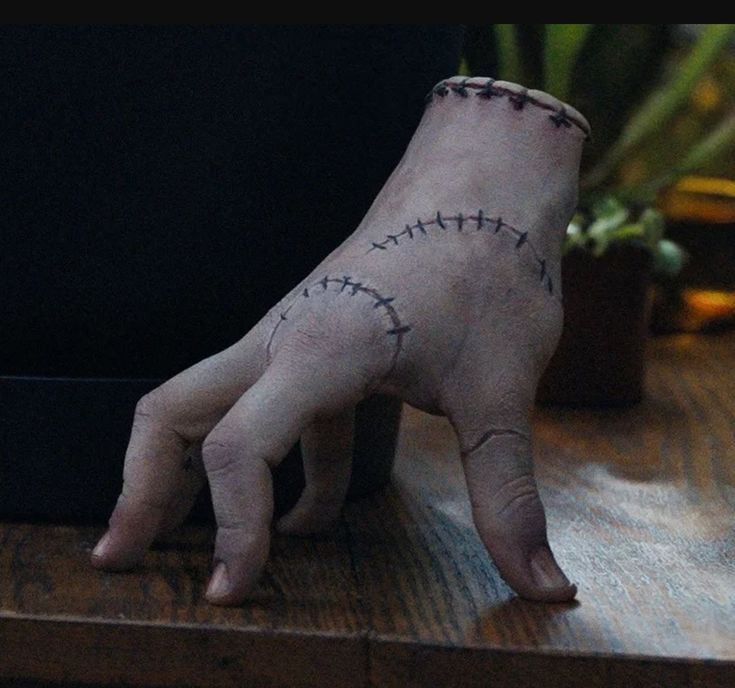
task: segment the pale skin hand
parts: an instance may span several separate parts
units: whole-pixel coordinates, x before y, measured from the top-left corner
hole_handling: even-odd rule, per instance
[[[523,598],[550,601],[572,600],[576,591],[557,564],[547,542],[545,515],[532,474],[530,412],[537,382],[558,340],[563,316],[559,292],[561,237],[575,203],[579,160],[586,123],[576,112],[570,125],[558,101],[532,91],[530,101],[517,86],[455,77],[438,88],[404,157],[356,231],[240,341],[174,376],[138,402],[125,464],[123,490],[110,521],[110,527],[93,554],[93,565],[117,571],[137,565],[155,538],[181,523],[208,476],[218,527],[214,557],[216,565],[206,596],[215,604],[241,604],[256,583],[268,556],[273,510],[271,471],[300,437],[308,485],[296,506],[275,525],[282,532],[307,535],[328,527],[338,518],[349,480],[355,404],[375,392],[396,395],[417,408],[448,416],[457,434],[477,531],[506,581]]]

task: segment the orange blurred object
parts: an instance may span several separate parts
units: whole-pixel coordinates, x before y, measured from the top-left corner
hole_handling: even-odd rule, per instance
[[[658,205],[667,219],[667,234],[687,251],[690,259],[680,274],[670,283],[659,285],[653,315],[654,330],[661,332],[681,331],[693,332],[735,325],[735,180],[723,178],[690,176],[683,178],[660,196]]]
[[[667,218],[674,221],[703,223],[726,224],[735,223],[735,180],[721,178],[688,176],[683,178],[676,184],[664,192],[659,199],[658,205]]]
[[[686,288],[681,291],[679,307],[671,316],[675,329],[684,332],[697,332],[735,324],[735,293],[726,291]]]

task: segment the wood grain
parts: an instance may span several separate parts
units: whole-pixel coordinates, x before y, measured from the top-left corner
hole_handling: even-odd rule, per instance
[[[445,422],[413,411],[406,412],[393,484],[383,493],[348,504],[340,530],[331,538],[315,541],[277,538],[267,573],[252,602],[235,611],[211,607],[202,602],[211,549],[211,531],[191,528],[149,556],[142,571],[123,575],[104,574],[87,567],[88,552],[100,530],[17,524],[0,525],[0,679],[172,686],[449,686],[625,688],[723,688],[735,685],[735,334],[708,337],[680,336],[656,340],[650,346],[646,401],[635,409],[611,411],[541,410],[535,421],[537,475],[549,516],[551,539],[560,561],[580,589],[578,603],[552,606],[518,600],[500,579],[473,529],[454,439]]]
[[[342,529],[333,539],[313,540],[279,538],[274,542],[273,557],[251,603],[236,609],[210,606],[203,601],[212,548],[212,532],[203,528],[190,528],[148,556],[141,570],[124,574],[108,574],[90,569],[87,558],[102,529],[7,524],[0,528],[0,680],[25,676],[36,680],[166,686],[231,686],[247,680],[258,686],[360,686],[355,677],[365,676],[366,648],[353,571]]]

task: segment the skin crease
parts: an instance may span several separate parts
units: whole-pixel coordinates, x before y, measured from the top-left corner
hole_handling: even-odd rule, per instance
[[[296,507],[275,526],[284,533],[309,534],[328,528],[338,518],[349,480],[355,403],[375,392],[392,394],[423,410],[447,416],[456,431],[477,531],[505,580],[523,598],[546,601],[570,601],[577,592],[557,564],[548,544],[545,517],[532,472],[530,414],[537,382],[558,341],[562,323],[560,264],[563,233],[576,203],[578,171],[586,121],[569,107],[574,123],[553,121],[563,105],[544,93],[528,92],[538,102],[512,102],[525,88],[496,81],[497,93],[488,99],[479,93],[489,79],[453,77],[437,87],[406,153],[356,231],[238,342],[176,375],[139,400],[126,456],[123,489],[106,533],[91,556],[94,566],[119,571],[137,565],[155,538],[179,525],[208,477],[218,523],[213,574],[206,597],[216,604],[241,604],[258,579],[268,555],[273,513],[271,470],[301,436],[308,485]]]

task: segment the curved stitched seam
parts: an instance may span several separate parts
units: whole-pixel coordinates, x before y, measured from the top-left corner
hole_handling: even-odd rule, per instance
[[[277,331],[281,324],[288,319],[287,314],[300,298],[311,298],[312,290],[321,286],[323,291],[316,293],[323,293],[327,291],[330,284],[337,284],[342,285],[337,294],[349,289],[352,296],[359,293],[368,295],[375,301],[373,308],[383,308],[392,322],[393,327],[386,331],[387,336],[396,336],[396,346],[388,369],[381,379],[387,378],[395,369],[403,344],[404,335],[413,328],[409,325],[404,325],[392,303],[396,299],[392,297],[385,297],[375,289],[358,282],[353,281],[351,277],[345,276],[338,278],[327,275],[303,290],[301,295],[296,297],[292,303],[282,312],[272,331],[266,347],[267,363],[271,363],[271,347]]]
[[[547,290],[551,296],[559,300],[555,293],[553,281],[547,271],[547,261],[539,253],[534,244],[528,237],[528,232],[524,232],[507,223],[500,217],[487,217],[481,208],[475,216],[471,214],[466,216],[461,213],[455,216],[443,216],[438,211],[434,219],[422,221],[418,218],[416,224],[406,224],[403,230],[395,234],[387,234],[383,241],[372,241],[371,246],[366,253],[376,250],[387,250],[390,245],[399,246],[401,238],[406,237],[413,239],[417,231],[427,236],[426,227],[438,227],[445,231],[448,227],[447,223],[454,223],[458,232],[465,232],[465,225],[468,230],[474,228],[477,231],[488,230],[494,235],[503,230],[512,234],[516,239],[516,251],[525,246],[531,251],[539,269],[539,281],[546,284]],[[473,227],[468,223],[475,223]]]

